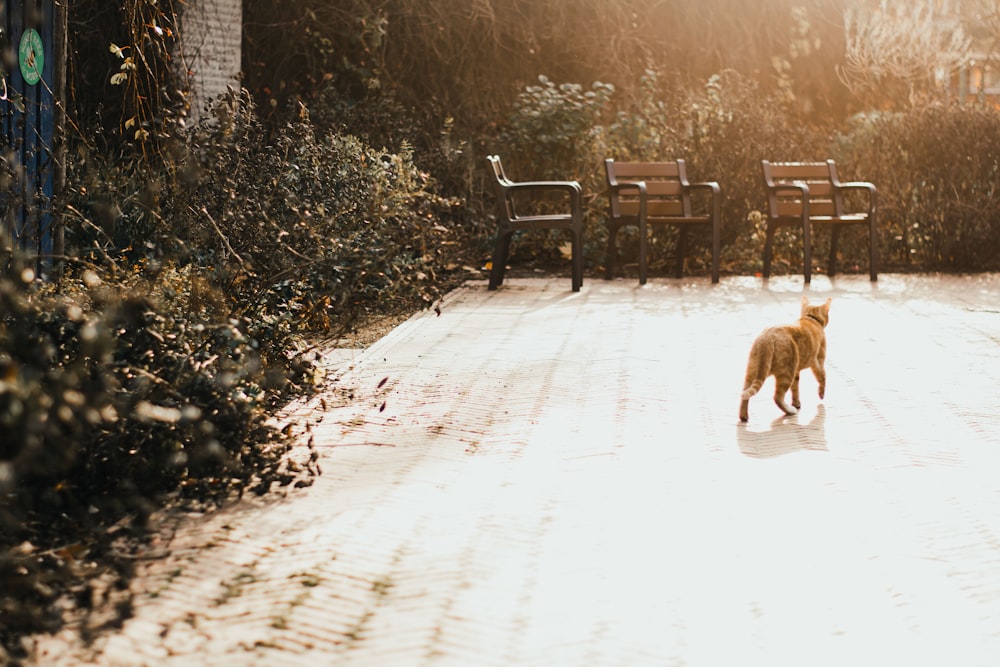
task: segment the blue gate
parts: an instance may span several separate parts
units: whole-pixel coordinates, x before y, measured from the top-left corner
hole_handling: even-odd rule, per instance
[[[0,47],[3,51],[0,61],[0,117],[2,124],[2,141],[0,151],[0,244],[13,244],[37,256],[45,263],[53,256],[54,242],[52,207],[56,170],[54,146],[55,116],[56,67],[64,67],[57,54],[55,0],[0,0]]]

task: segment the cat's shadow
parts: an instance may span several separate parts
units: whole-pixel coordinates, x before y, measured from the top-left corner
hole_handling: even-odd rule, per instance
[[[788,416],[784,415],[772,421],[766,430],[753,430],[745,423],[738,423],[737,428],[737,440],[740,451],[745,455],[754,458],[769,458],[806,450],[815,451],[828,451],[825,430],[825,407],[822,403],[817,406],[815,415],[805,424],[800,421],[801,415]]]

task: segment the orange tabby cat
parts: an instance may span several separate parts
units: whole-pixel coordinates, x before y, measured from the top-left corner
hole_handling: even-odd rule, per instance
[[[794,415],[801,406],[799,398],[799,375],[801,370],[811,368],[819,384],[819,398],[824,398],[826,377],[824,366],[826,351],[826,340],[824,330],[829,320],[830,299],[818,306],[810,304],[807,297],[803,295],[800,318],[797,324],[767,328],[761,333],[752,345],[748,361],[739,415],[741,422],[749,420],[748,407],[749,399],[757,393],[766,379],[773,374],[775,378],[774,402],[788,415]],[[785,403],[784,397],[790,387],[792,391],[792,408]]]

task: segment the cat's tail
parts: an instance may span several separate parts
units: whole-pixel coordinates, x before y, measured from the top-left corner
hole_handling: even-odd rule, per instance
[[[741,400],[746,401],[758,393],[759,390],[763,383],[758,379],[752,382],[741,394]]]
[[[769,374],[770,366],[770,360],[765,354],[761,353],[756,355],[752,354],[747,369],[744,386],[744,390],[741,396],[741,400],[746,401],[757,394]]]
[[[755,341],[749,357],[745,376],[744,387],[741,397],[741,401],[747,401],[757,393],[770,373],[771,365],[771,353],[766,347]]]
[[[742,422],[748,421],[749,417],[748,411],[749,401],[760,389],[764,381],[768,377],[770,368],[770,359],[761,349],[752,349],[748,365],[740,404],[739,417]]]

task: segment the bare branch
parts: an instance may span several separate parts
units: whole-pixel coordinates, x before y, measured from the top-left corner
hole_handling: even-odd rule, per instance
[[[916,4],[902,0],[881,0],[876,10],[857,5],[846,10],[844,14],[846,46],[844,66],[837,71],[841,79],[854,93],[870,92],[889,82],[902,82],[909,85],[911,91],[918,88],[929,89],[936,79],[952,73],[966,61],[971,49],[971,41],[958,21],[945,16],[938,11],[934,0],[925,0]]]

